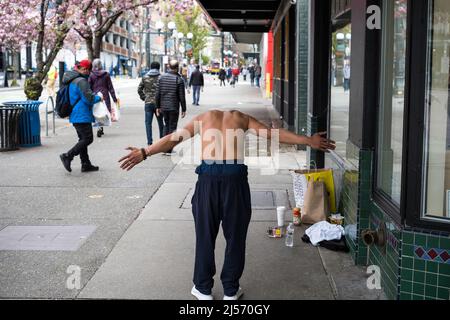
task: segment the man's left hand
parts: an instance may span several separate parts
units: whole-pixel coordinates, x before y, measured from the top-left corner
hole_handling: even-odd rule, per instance
[[[181,114],[181,118],[184,118],[186,116],[186,112],[182,112]]]
[[[316,149],[325,152],[329,152],[329,150],[335,150],[336,146],[335,141],[328,139],[325,137],[327,133],[328,132],[321,132],[314,134],[310,139],[310,146],[314,149]]]
[[[121,166],[120,164],[121,169],[128,171],[130,170],[136,165],[143,161],[143,155],[140,149],[135,147],[129,147],[125,149],[132,151],[127,155],[121,158],[118,162],[121,162]]]

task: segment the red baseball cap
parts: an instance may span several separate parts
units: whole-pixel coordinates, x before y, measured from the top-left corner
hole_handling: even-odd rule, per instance
[[[78,63],[78,67],[80,67],[84,68],[88,70],[91,70],[92,68],[92,63],[88,60],[82,60]]]

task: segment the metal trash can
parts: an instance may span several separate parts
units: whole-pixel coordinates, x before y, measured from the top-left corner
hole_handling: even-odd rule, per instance
[[[19,143],[19,117],[23,111],[23,107],[9,107],[0,105],[0,152],[17,150]]]
[[[29,100],[27,101],[23,101],[3,102],[3,105],[11,107],[22,107],[23,111],[20,116],[19,121],[19,145],[22,147],[33,147],[41,145],[39,105],[43,103],[40,101],[35,101]]]

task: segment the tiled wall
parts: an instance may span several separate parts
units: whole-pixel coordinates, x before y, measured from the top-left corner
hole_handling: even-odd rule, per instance
[[[395,225],[391,219],[386,215],[383,212],[375,203],[371,202],[369,205],[370,207],[369,224],[371,230],[378,230],[383,223],[386,228],[386,244],[383,248],[376,245],[368,246],[368,260],[367,264],[377,266],[380,268],[381,276],[381,285],[388,299],[396,300],[400,297],[398,295],[400,283],[399,274],[401,251],[401,229]]]
[[[429,233],[423,230],[407,230],[395,223],[372,199],[372,159],[373,155],[372,151],[361,150],[350,144],[347,147],[347,158],[351,164],[358,163],[357,167],[350,165],[345,168],[332,157],[327,157],[326,166],[335,169],[335,183],[342,186],[339,198],[339,211],[345,215],[346,229],[348,231],[349,226],[356,226],[356,236],[350,237],[347,232],[347,242],[350,248],[350,253],[357,265],[373,265],[378,266],[381,274],[381,285],[388,299],[397,300],[422,300],[426,299],[435,300],[443,299],[450,300],[450,235],[442,233]],[[383,224],[386,228],[387,245],[383,247],[375,246],[367,247],[361,239],[361,232],[366,229],[376,230]]]
[[[298,102],[296,110],[296,132],[299,134],[305,135],[307,131],[307,120],[308,116],[307,112],[308,104],[308,72],[309,66],[308,62],[309,46],[309,0],[299,0],[297,3],[297,26],[298,30],[297,37],[297,61],[298,65],[297,80],[297,87],[298,85],[297,96]]]
[[[442,234],[427,234],[422,232],[406,231],[402,232],[402,251],[400,276],[401,280],[400,293],[400,299],[405,300],[434,300],[439,299],[450,300],[450,236]]]
[[[370,171],[371,159],[371,153],[361,150],[350,142],[347,142],[345,163],[340,162],[328,155],[326,159],[326,166],[334,169],[335,183],[337,187],[337,195],[339,203],[338,211],[345,216],[346,238],[353,260],[358,264],[366,265],[367,260],[367,248],[361,239],[359,231],[368,228],[369,222],[369,211],[367,194],[370,194],[370,176],[366,173]],[[366,192],[360,192],[361,189]]]

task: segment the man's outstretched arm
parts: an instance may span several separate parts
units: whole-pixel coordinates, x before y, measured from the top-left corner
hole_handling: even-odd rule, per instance
[[[200,116],[197,116],[187,124],[184,128],[164,137],[154,144],[145,148],[128,147],[126,150],[130,150],[129,154],[121,158],[119,161],[121,163],[120,167],[124,170],[130,171],[134,166],[138,164],[144,160],[144,152],[146,157],[154,155],[160,153],[166,152],[173,149],[178,144],[191,138],[196,134],[195,127],[195,122],[199,120]]]
[[[324,137],[326,134],[326,132],[321,132],[314,135],[310,137],[306,136],[299,135],[282,128],[277,130],[279,131],[279,142],[282,143],[294,145],[307,145],[314,149],[317,149],[324,152],[328,152],[328,150],[335,150],[335,142]],[[256,132],[258,136],[263,132],[267,135],[267,139],[270,139],[272,134],[272,130],[265,125],[254,118],[248,115],[248,129]]]

